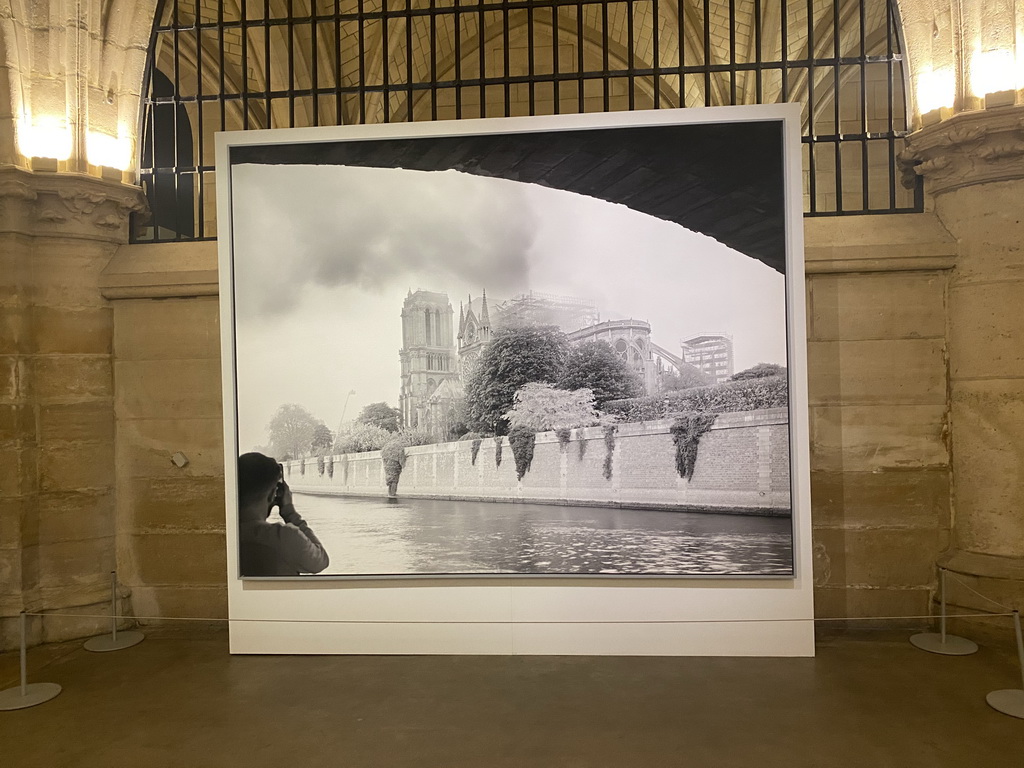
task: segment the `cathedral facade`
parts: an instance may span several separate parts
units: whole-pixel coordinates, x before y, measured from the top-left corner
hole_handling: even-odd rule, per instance
[[[566,333],[571,344],[576,345],[597,341],[606,341],[639,378],[645,395],[655,395],[660,389],[660,373],[677,370],[683,360],[651,342],[651,324],[641,320],[610,320],[602,322],[596,307],[580,299],[529,292],[489,307],[486,292],[476,299],[470,296],[465,304],[460,303],[458,325],[454,328],[454,312],[447,293],[409,290],[402,309],[401,384],[399,402],[403,427],[423,429],[440,438],[447,437],[458,421],[464,383],[496,328],[520,325],[555,325]]]

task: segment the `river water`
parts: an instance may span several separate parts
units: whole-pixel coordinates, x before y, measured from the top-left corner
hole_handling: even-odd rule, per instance
[[[792,573],[792,542],[790,518],[511,503],[414,499],[396,500],[294,494],[295,506],[329,552],[331,563],[325,574],[635,574],[658,575],[787,575]]]

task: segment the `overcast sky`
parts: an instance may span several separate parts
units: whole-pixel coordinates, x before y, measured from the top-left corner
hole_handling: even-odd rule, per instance
[[[598,305],[602,320],[632,318],[650,321],[652,341],[679,355],[680,340],[703,332],[723,332],[733,335],[736,371],[764,361],[785,364],[784,278],[780,273],[705,236],[622,206],[567,192],[505,180],[478,177],[454,171],[432,172],[335,166],[241,164],[232,167],[239,434],[241,452],[267,443],[266,425],[280,404],[298,402],[333,429],[373,401],[398,406],[402,304],[410,288],[449,293],[457,321],[460,300],[485,288],[491,303],[527,290],[581,297]],[[355,389],[344,412],[346,393]]]

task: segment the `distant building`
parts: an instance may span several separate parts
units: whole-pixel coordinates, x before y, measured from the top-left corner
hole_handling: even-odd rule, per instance
[[[724,334],[703,334],[681,341],[682,357],[685,362],[695,367],[713,379],[713,383],[722,383],[734,374],[733,340],[731,336]]]

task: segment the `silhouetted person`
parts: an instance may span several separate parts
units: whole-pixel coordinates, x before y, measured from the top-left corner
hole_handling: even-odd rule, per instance
[[[304,573],[318,573],[327,568],[330,559],[321,543],[293,506],[291,490],[283,478],[282,467],[272,458],[259,453],[247,453],[238,458],[240,576],[294,576]],[[284,523],[267,521],[275,505]]]

